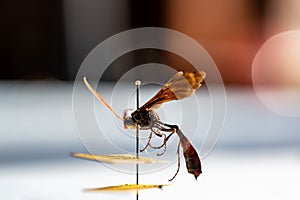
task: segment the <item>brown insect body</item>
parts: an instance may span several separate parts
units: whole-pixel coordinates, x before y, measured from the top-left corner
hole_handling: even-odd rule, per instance
[[[183,149],[183,153],[185,158],[186,164],[186,166],[188,170],[188,172],[194,175],[195,179],[202,173],[201,167],[201,163],[197,152],[190,142],[186,137],[181,131],[180,128],[177,132],[177,136],[178,135],[180,139],[180,143]]]
[[[132,119],[136,124],[140,126],[141,129],[149,129],[155,125],[159,120],[159,118],[156,112],[152,110],[149,110],[144,107],[142,107],[138,109],[131,114]]]
[[[151,129],[159,120],[159,117],[157,113],[153,110],[148,110],[141,108],[139,109],[138,109],[132,113],[129,113],[128,110],[125,110],[123,119],[124,127],[127,128],[135,128],[136,125],[139,125],[140,129],[145,130]]]
[[[181,146],[183,148],[183,152],[185,159],[188,172],[194,175],[196,179],[202,172],[201,167],[201,163],[197,152],[191,143],[178,127],[177,125],[172,125],[166,124],[161,122],[157,114],[153,109],[157,108],[163,103],[174,100],[178,100],[192,95],[196,89],[200,87],[203,80],[205,76],[205,72],[178,72],[163,86],[159,92],[146,103],[141,107],[135,111],[130,115],[124,116],[124,127],[129,128],[127,127],[134,128],[133,124],[138,125],[141,129],[145,130],[150,129],[151,133],[149,137],[147,145],[140,151],[144,151],[148,146],[155,148],[159,148],[166,147],[166,143],[172,134],[176,132],[179,137]],[[153,147],[150,142],[153,133],[160,137],[164,136],[164,144],[158,147]],[[178,159],[178,169],[174,177],[170,180],[174,179],[178,172],[180,164],[179,157]],[[166,132],[171,133],[166,137]],[[177,153],[179,154],[179,148]],[[158,155],[162,155],[163,153]]]
[[[124,120],[124,127],[129,127],[129,126],[133,128],[132,124],[139,125],[142,130],[147,130],[149,129],[158,136],[161,137],[165,134],[162,132],[172,132],[167,138],[169,138],[175,131],[180,139],[180,144],[182,148],[186,163],[186,166],[189,173],[193,174],[196,179],[202,172],[201,167],[201,163],[197,152],[191,143],[178,127],[177,125],[171,125],[165,124],[160,121],[158,116],[156,112],[152,110],[147,111],[143,107],[137,110],[130,115],[132,116],[127,116]],[[165,146],[168,139],[165,139]],[[150,139],[148,142],[150,146]],[[174,176],[172,179],[176,177]]]
[[[179,137],[179,143],[182,147],[187,169],[189,173],[193,174],[196,179],[202,172],[201,167],[201,163],[197,152],[188,139],[182,132],[177,125],[172,125],[161,122],[157,113],[153,110],[157,108],[162,104],[174,100],[179,100],[191,96],[201,85],[205,77],[205,72],[201,71],[197,72],[178,72],[162,87],[160,91],[141,107],[132,113],[129,113],[129,110],[126,110],[122,119],[104,100],[87,82],[86,78],[84,78],[84,82],[90,91],[110,110],[120,119],[124,122],[124,128],[136,128],[137,124],[142,130],[151,130],[146,146],[140,151],[144,151],[148,146],[157,149],[164,147],[164,151],[157,155],[162,155],[166,150],[166,144],[169,138],[176,132]],[[153,133],[160,137],[164,137],[164,143],[160,146],[152,146],[150,142],[152,137]],[[178,166],[177,170],[175,174],[169,181],[173,180],[176,176],[179,170],[180,165],[179,146],[177,151],[178,159]],[[170,134],[167,136],[168,132]]]

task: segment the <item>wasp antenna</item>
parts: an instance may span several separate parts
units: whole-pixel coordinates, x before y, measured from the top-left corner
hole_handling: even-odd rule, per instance
[[[87,79],[84,75],[83,80],[83,81],[86,86],[93,95],[108,108],[116,117],[122,121],[123,121],[123,118],[119,116],[107,102],[94,90],[87,80]]]

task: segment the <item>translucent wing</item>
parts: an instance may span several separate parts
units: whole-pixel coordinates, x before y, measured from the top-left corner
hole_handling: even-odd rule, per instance
[[[141,107],[143,107],[149,109],[154,109],[158,108],[161,104],[169,101],[182,99],[191,96],[195,91],[197,89],[200,87],[206,75],[205,72],[201,71],[195,72],[182,72],[180,71],[173,76],[161,89],[161,90],[146,103]]]

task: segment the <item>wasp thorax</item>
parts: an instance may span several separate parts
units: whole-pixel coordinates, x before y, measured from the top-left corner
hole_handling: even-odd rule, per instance
[[[132,119],[135,123],[139,125],[141,129],[145,130],[151,128],[159,119],[159,118],[156,112],[152,110],[149,110],[145,108],[141,107],[131,114]]]

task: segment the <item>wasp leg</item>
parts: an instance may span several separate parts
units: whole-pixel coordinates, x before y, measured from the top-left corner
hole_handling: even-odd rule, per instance
[[[164,147],[164,149],[162,153],[157,153],[157,156],[160,156],[164,154],[166,150],[166,146],[165,143],[163,143],[163,144],[159,146],[155,146],[151,145],[150,141],[149,144],[149,146],[154,149],[162,149],[160,148]],[[159,137],[163,136],[164,137],[164,141],[166,140],[166,134],[161,132],[159,129],[162,127],[153,127],[157,129],[153,129],[153,128],[151,129],[155,134],[161,136]]]
[[[160,148],[164,146],[166,147],[166,144],[170,137],[176,132],[177,132],[178,128],[179,127],[175,125],[171,125],[165,124],[161,122],[158,123],[161,125],[163,125],[168,127],[170,128],[165,128],[162,126],[157,126],[157,127],[160,131],[167,132],[171,132],[168,136],[164,138],[164,142],[160,147]]]
[[[164,151],[161,153],[156,155],[160,156],[163,155],[166,151],[167,142],[170,137],[175,131],[174,127],[173,129],[169,128],[166,128],[162,126],[164,124],[160,122],[159,123],[158,125],[157,123],[155,127],[160,131],[165,132],[171,132],[166,138],[166,134],[163,134],[164,138],[164,141],[162,145],[156,148],[160,148],[164,147]]]
[[[159,121],[159,122],[161,125],[171,128],[168,130],[176,130],[173,132],[177,132],[179,129],[180,128],[176,125],[172,125],[164,123],[163,123]]]
[[[151,131],[150,135],[149,135],[147,143],[144,148],[139,151],[142,152],[146,150],[149,145],[150,145],[151,148],[150,142],[152,137],[152,133],[154,132]]]
[[[146,146],[142,149],[139,151],[141,152],[145,151],[148,147],[149,146],[154,149],[159,149],[163,147],[164,145],[164,144],[160,146],[153,146],[151,143],[152,135],[154,132],[157,136],[161,137],[163,136],[165,141],[166,137],[166,134],[160,132],[159,129],[155,129],[151,128],[151,132],[148,138],[148,140]],[[159,155],[157,156],[163,155],[166,150],[165,150],[161,153],[156,154]],[[157,128],[156,126],[155,128]]]
[[[162,156],[166,151],[166,136],[164,133],[164,142],[159,148],[165,147],[164,148],[163,152],[159,153],[157,153],[157,156]]]
[[[167,129],[164,128],[160,130],[166,132],[171,132],[165,139],[164,143],[166,143],[169,139],[176,131],[176,129]]]
[[[180,147],[180,141],[178,144],[177,153],[178,165],[177,170],[174,176],[170,179],[167,181],[172,181],[177,175],[179,171],[180,167],[180,153],[179,155]]]
[[[177,125],[171,125],[160,122],[158,122],[162,125],[167,127],[169,128],[162,128],[161,126],[160,130],[166,132],[171,132],[167,138],[166,139],[166,143],[170,137],[176,132],[180,129],[179,128]]]
[[[160,146],[163,147],[164,145],[164,152],[163,152],[159,155],[163,155],[166,151],[167,142],[171,136],[175,133],[175,129],[168,129],[162,128],[161,131],[170,132],[172,132],[166,137],[164,137],[164,141],[162,145]]]

